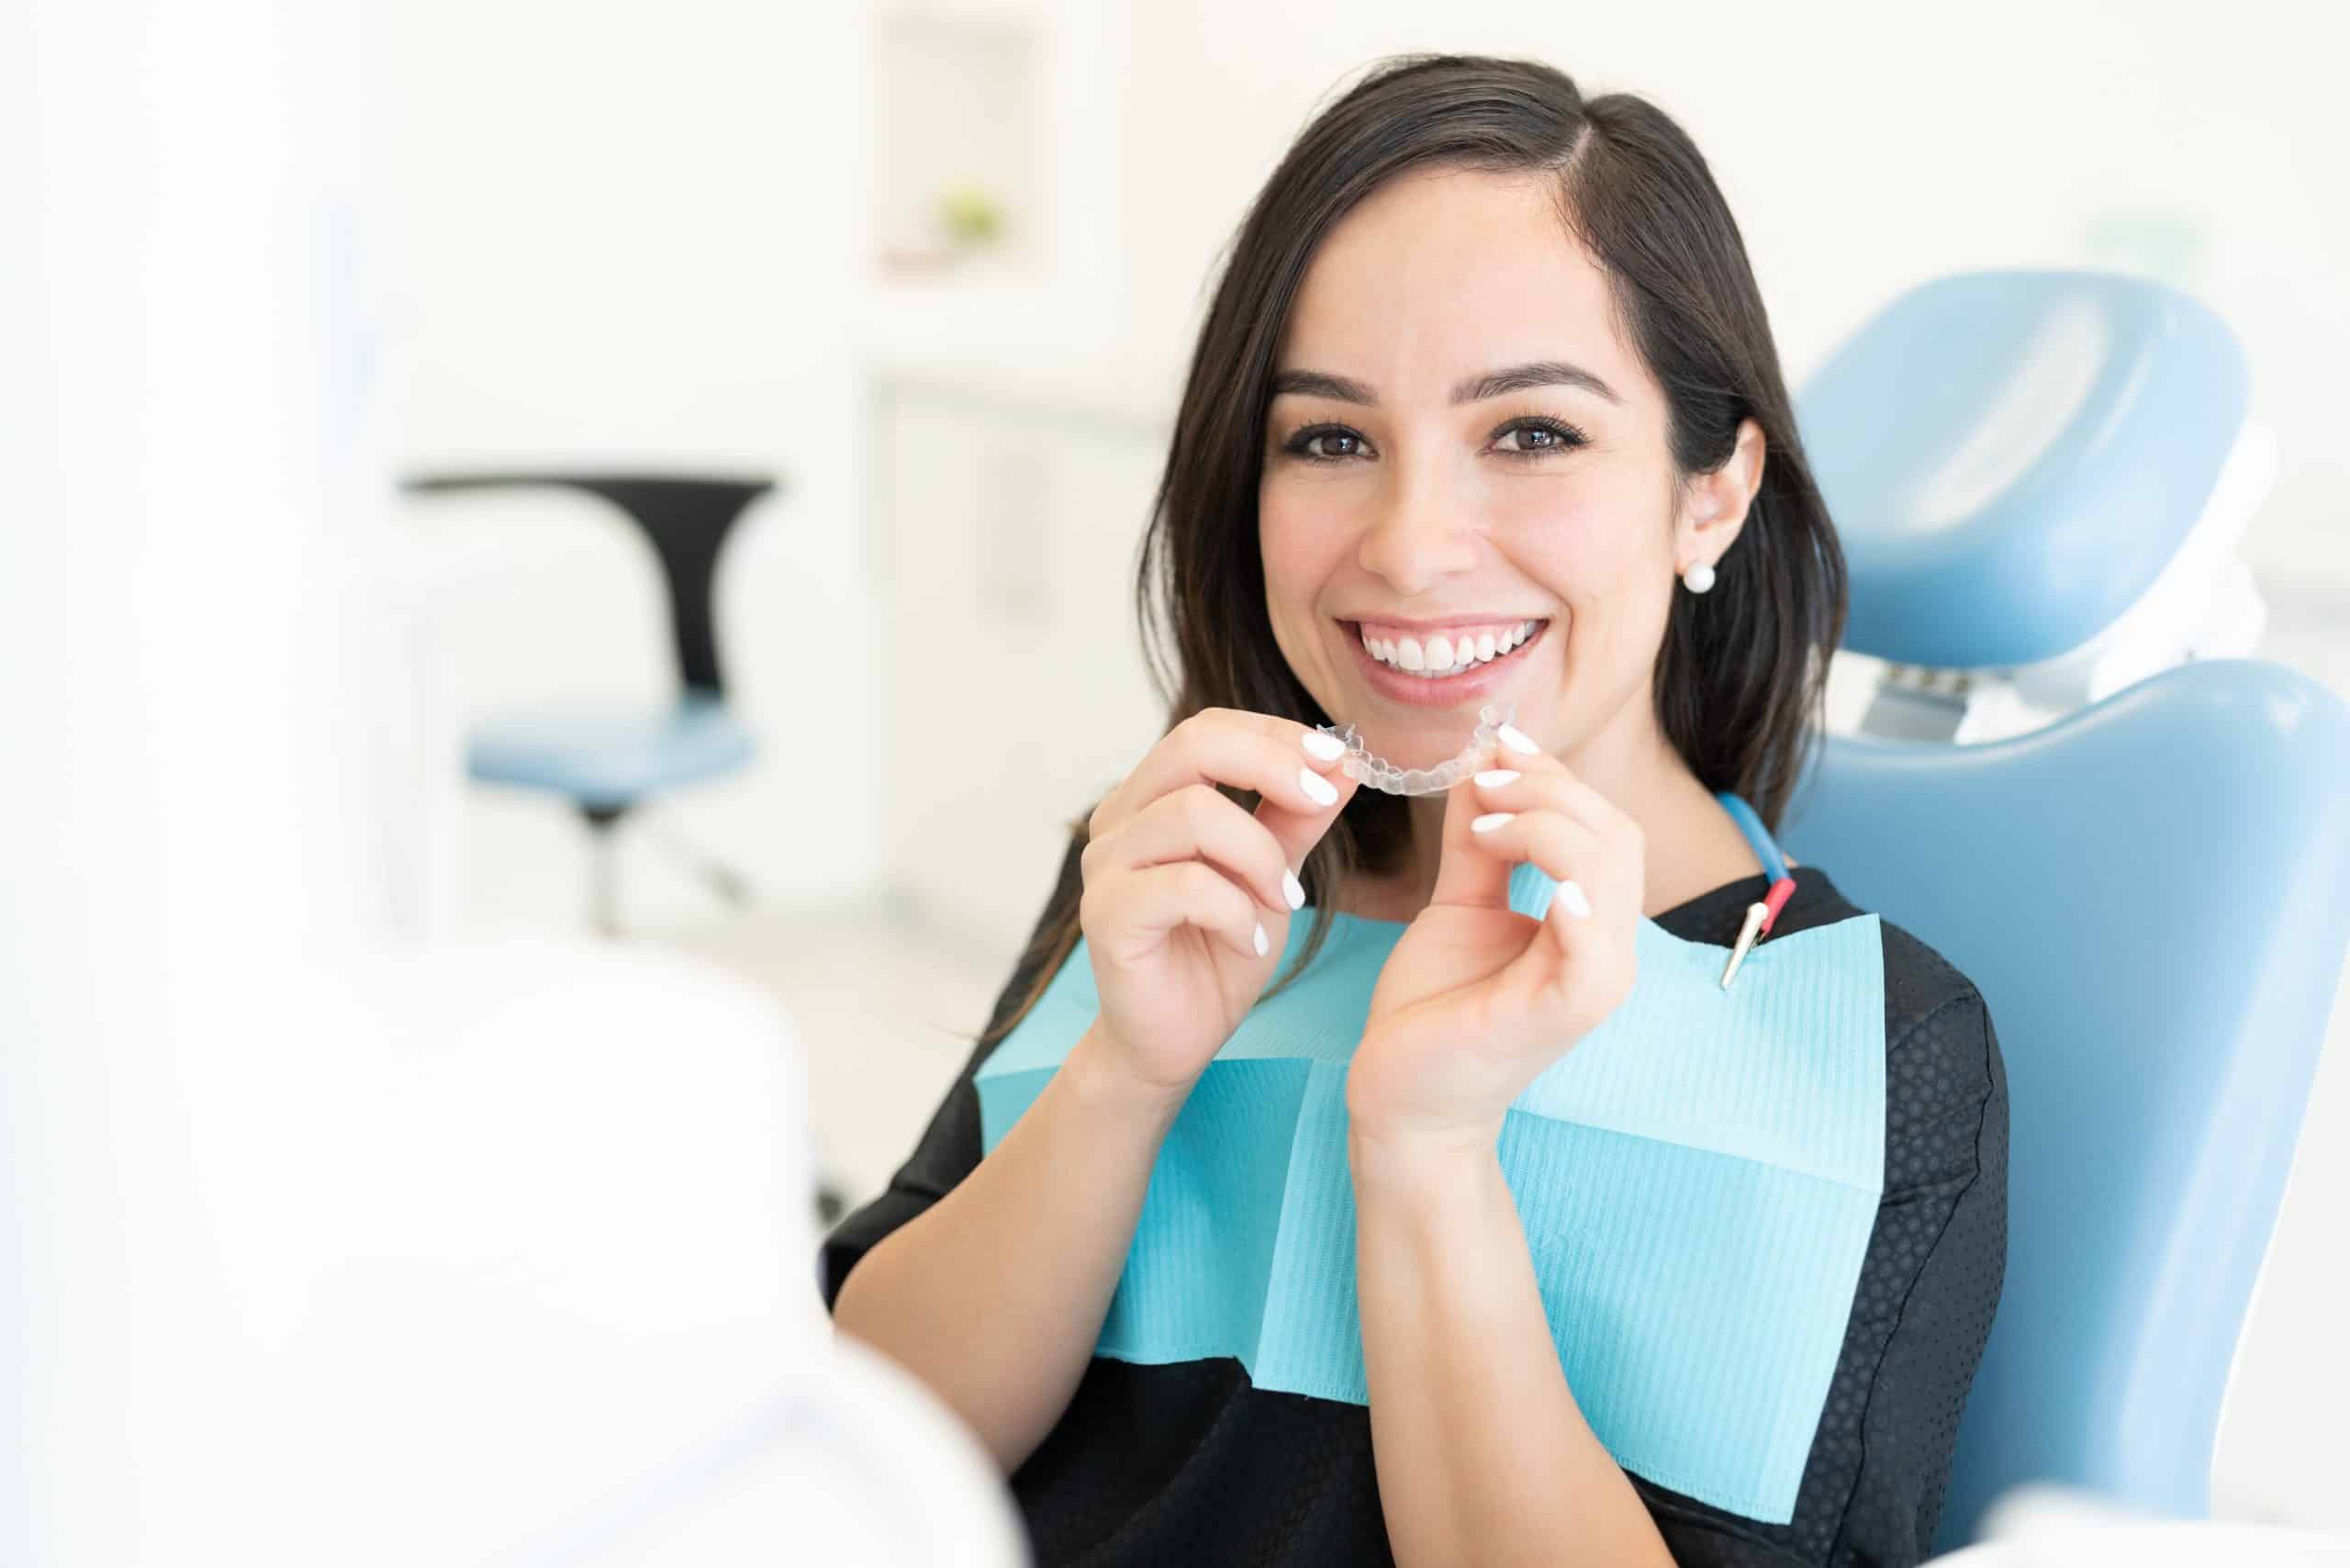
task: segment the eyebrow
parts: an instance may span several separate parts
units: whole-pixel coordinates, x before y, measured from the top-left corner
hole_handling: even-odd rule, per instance
[[[1541,361],[1521,364],[1467,378],[1453,387],[1449,399],[1455,407],[1536,387],[1556,386],[1580,387],[1611,402],[1621,403],[1621,398],[1601,377],[1578,366],[1561,361]],[[1310,370],[1293,369],[1276,373],[1270,384],[1270,398],[1291,393],[1319,397],[1376,408],[1379,400],[1374,388],[1352,378]]]

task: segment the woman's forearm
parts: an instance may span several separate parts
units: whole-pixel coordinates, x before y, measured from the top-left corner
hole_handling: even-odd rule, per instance
[[[1355,1134],[1348,1142],[1358,1226],[1358,1289],[1377,1478],[1393,1551],[1399,1564],[1486,1562],[1671,1566],[1671,1556],[1638,1494],[1583,1418],[1561,1370],[1517,1212],[1490,1136],[1431,1148]]]
[[[1009,1475],[1039,1445],[1066,1408],[1091,1358],[1131,1243],[1152,1168],[1183,1097],[1136,1084],[1118,1072],[1091,1029],[996,1148],[944,1199],[878,1243],[852,1268],[834,1302],[835,1327],[888,1355],[930,1387],[964,1418]]]

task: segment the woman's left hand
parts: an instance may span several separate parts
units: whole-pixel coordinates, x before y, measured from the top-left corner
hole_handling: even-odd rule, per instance
[[[1449,791],[1434,896],[1398,941],[1379,977],[1348,1082],[1348,1106],[1354,1131],[1384,1138],[1489,1139],[1497,1135],[1506,1108],[1532,1081],[1621,1003],[1636,973],[1635,935],[1644,899],[1645,851],[1639,825],[1550,755],[1504,746],[1482,778],[1507,769],[1517,777],[1494,785],[1466,780]],[[1543,921],[1508,908],[1512,868],[1528,860],[1560,884]],[[1501,812],[1508,819],[1475,833],[1472,821]]]

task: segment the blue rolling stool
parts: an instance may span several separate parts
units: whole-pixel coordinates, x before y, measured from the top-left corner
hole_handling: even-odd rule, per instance
[[[661,711],[513,716],[477,728],[468,738],[467,772],[477,780],[550,791],[570,801],[589,825],[594,845],[593,915],[598,931],[618,933],[612,832],[625,814],[655,793],[721,777],[741,768],[753,756],[753,743],[727,706],[713,628],[712,601],[716,564],[731,532],[749,504],[778,488],[774,479],[495,472],[409,477],[402,488],[415,494],[445,494],[519,487],[565,487],[599,496],[625,512],[650,544],[658,561],[666,588],[681,692],[676,704]],[[737,872],[699,855],[695,868],[722,897],[739,904],[749,892]]]
[[[2288,1174],[2350,932],[2350,713],[2332,693],[2288,667],[2249,658],[2198,656],[2190,637],[2184,656],[2042,723],[1972,743],[1906,724],[1827,739],[1791,810],[1785,841],[1804,861],[1826,867],[1854,902],[1909,928],[1975,980],[1986,999],[2009,1077],[2009,1238],[2002,1298],[1961,1424],[1936,1548],[1964,1545],[1995,1497],[2021,1482],[2070,1484],[2157,1515],[2204,1518],[2221,1395]],[[1801,429],[1851,566],[1850,649],[1905,666],[1975,677],[1960,707],[1998,689],[2038,689],[2136,612],[2194,538],[2244,451],[2247,369],[2232,332],[2195,300],[2142,280],[2084,273],[2000,272],[1942,278],[1895,300],[1828,359],[1799,398]]]

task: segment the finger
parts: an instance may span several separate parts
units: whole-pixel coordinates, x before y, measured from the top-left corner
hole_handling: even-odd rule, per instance
[[[1203,859],[1239,883],[1268,909],[1285,914],[1303,903],[1303,891],[1287,865],[1281,845],[1265,826],[1213,786],[1202,783],[1186,786],[1158,799],[1102,839],[1088,843],[1080,861],[1089,878],[1116,869],[1131,869],[1195,858]]]
[[[1483,790],[1472,779],[1449,791],[1441,831],[1438,873],[1431,898],[1431,905],[1506,909],[1514,863],[1489,835],[1473,831],[1473,823],[1486,812]]]
[[[1496,767],[1475,773],[1463,787],[1476,793],[1479,814],[1543,808],[1557,811],[1601,834],[1613,831],[1621,813],[1601,792],[1574,775],[1563,762],[1546,756],[1509,759],[1526,765],[1521,767]]]
[[[1593,829],[1572,817],[1543,806],[1525,811],[1484,813],[1468,823],[1478,857],[1503,866],[1503,884],[1505,891],[1509,867],[1529,862],[1558,884],[1546,917],[1565,951],[1570,924],[1588,920],[1593,913],[1590,889],[1606,865],[1605,841]]]
[[[1317,756],[1303,744],[1314,731],[1295,721],[1233,709],[1214,708],[1198,711],[1169,731],[1096,812],[1090,826],[1092,834],[1102,835],[1159,797],[1195,783],[1223,784],[1254,792],[1272,810],[1257,813],[1295,866],[1350,797],[1354,783],[1340,772],[1337,759]]]
[[[1286,797],[1263,796],[1253,815],[1279,845],[1287,868],[1301,868],[1309,853],[1337,820],[1360,788],[1360,781],[1346,776],[1342,767],[1343,747],[1333,756],[1325,756],[1304,744],[1311,738],[1318,743],[1332,739],[1303,724],[1296,724],[1299,748],[1309,767],[1332,788],[1336,798],[1332,801],[1298,811]],[[1295,722],[1281,720],[1278,723],[1290,724]]]
[[[1623,813],[1596,789],[1583,782],[1561,757],[1543,750],[1532,738],[1512,725],[1504,725],[1484,775],[1506,770],[1532,779],[1562,778],[1572,787],[1562,794],[1545,794],[1539,798],[1577,817],[1596,831],[1603,831]]]
[[[1115,933],[1113,939],[1138,940],[1137,946],[1154,946],[1179,926],[1194,925],[1248,959],[1265,957],[1271,948],[1256,904],[1236,883],[1202,860],[1187,860],[1116,872],[1086,888],[1083,897],[1093,908],[1084,918],[1088,930]]]
[[[1478,821],[1491,819],[1497,813],[1528,810],[1554,800],[1566,808],[1570,778],[1562,761],[1540,750],[1531,738],[1511,726],[1504,726],[1490,765],[1453,790],[1446,811],[1437,886],[1431,900],[1436,903],[1505,909],[1515,861],[1496,856],[1474,826]],[[1582,816],[1584,803],[1576,801],[1570,814]]]

